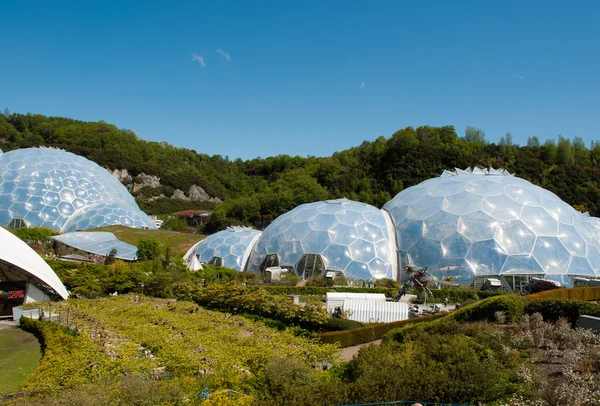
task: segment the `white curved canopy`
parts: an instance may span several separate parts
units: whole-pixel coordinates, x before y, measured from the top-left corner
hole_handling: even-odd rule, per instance
[[[55,273],[45,261],[33,250],[24,242],[5,229],[0,227],[0,261],[9,267],[8,272],[12,271],[18,273],[24,273],[31,277],[36,279],[37,284],[64,299],[68,298],[69,294],[63,284]]]
[[[118,250],[115,258],[131,261],[135,260],[137,255],[137,247],[119,240],[113,233],[107,232],[93,232],[75,232],[67,233],[52,237],[55,240],[72,247],[91,253],[104,256],[108,256],[112,249]]]

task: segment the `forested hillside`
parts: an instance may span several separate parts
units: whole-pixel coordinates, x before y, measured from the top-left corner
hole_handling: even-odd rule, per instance
[[[225,200],[216,207],[207,231],[213,231],[228,224],[266,224],[278,215],[302,203],[331,198],[344,197],[369,203],[380,207],[398,192],[430,177],[438,176],[445,169],[473,166],[503,168],[552,191],[572,205],[581,205],[593,215],[600,215],[600,188],[597,181],[600,177],[600,144],[594,143],[588,148],[581,138],[549,140],[542,144],[536,137],[531,137],[526,146],[515,146],[509,133],[497,144],[488,143],[482,130],[468,127],[461,138],[452,126],[408,128],[399,130],[388,138],[381,136],[372,141],[365,141],[359,146],[323,158],[282,156],[233,161],[217,155],[211,156],[164,143],[150,142],[140,139],[133,131],[120,129],[104,122],[86,122],[42,115],[10,113],[0,113],[0,146],[4,151],[33,146],[49,146],[61,148],[84,156],[109,169],[126,169],[134,176],[143,173],[160,177],[162,193],[169,198],[175,189],[188,190],[191,185],[199,185],[211,195]]]

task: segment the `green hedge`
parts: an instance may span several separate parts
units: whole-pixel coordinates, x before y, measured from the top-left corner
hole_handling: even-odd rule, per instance
[[[583,301],[554,299],[539,299],[537,300],[528,300],[525,305],[524,309],[527,314],[539,313],[548,321],[556,321],[560,318],[566,318],[574,327],[580,315],[589,315],[597,317],[600,317],[600,305],[593,303]]]
[[[216,309],[234,314],[246,313],[282,322],[290,326],[299,326],[314,331],[322,331],[321,328],[331,317],[319,301],[311,301],[302,306],[296,305],[283,294],[274,294],[262,288],[256,289],[245,287],[235,282],[221,284],[212,284],[206,287],[201,287],[195,284],[182,284],[177,286],[175,293],[178,299],[193,301],[202,306],[212,309]]]
[[[458,288],[458,289],[443,288],[441,289],[432,289],[435,302],[443,302],[447,298],[450,303],[458,302],[461,303],[466,301],[483,299],[506,294],[509,292],[501,291],[489,291],[473,289]]]
[[[398,293],[398,289],[390,288],[373,288],[351,287],[328,287],[306,286],[276,286],[262,285],[260,286],[247,286],[248,290],[257,289],[263,289],[272,294],[281,294],[290,295],[294,294],[299,295],[325,295],[329,292],[341,292],[364,293],[382,293],[389,297],[393,297]]]
[[[516,322],[524,313],[525,302],[522,297],[514,294],[505,295],[492,297],[470,304],[450,314],[450,318],[460,322],[487,321],[493,322],[496,318],[495,313],[501,310],[505,315],[508,322]]]
[[[600,286],[585,286],[587,287],[569,288],[565,288],[549,290],[526,296],[526,299],[530,300],[545,299],[552,299],[575,300],[585,301],[600,300]]]
[[[505,295],[490,298],[471,304],[448,315],[442,319],[434,321],[435,324],[453,320],[458,322],[495,321],[495,313],[499,311],[504,312],[508,322],[515,322],[524,314],[540,313],[546,321],[556,321],[561,318],[565,318],[574,326],[581,315],[589,315],[600,317],[600,305],[593,303],[582,301],[559,299],[540,299],[532,300],[531,296],[525,297],[514,295]],[[426,328],[431,324],[427,322],[427,325],[417,326],[404,325],[390,331],[386,336],[401,342],[407,334],[414,328]]]
[[[318,339],[323,343],[329,344],[338,343],[343,347],[347,347],[365,343],[382,338],[385,334],[394,329],[407,325],[435,320],[444,317],[446,313],[442,313],[434,315],[421,317],[388,323],[382,323],[348,330],[320,333],[313,336]]]
[[[297,286],[276,286],[263,285],[259,286],[248,286],[247,289],[257,289],[262,288],[271,293],[292,295],[290,294],[307,295],[324,295],[328,292],[342,292],[365,293],[382,293],[389,297],[395,297],[398,293],[398,289],[394,288],[340,287]],[[464,289],[466,288],[452,289],[445,288],[443,289],[433,289],[432,292],[436,302],[441,302],[447,297],[450,302],[463,302],[469,300],[476,300],[506,294],[506,292],[485,291],[473,289]]]

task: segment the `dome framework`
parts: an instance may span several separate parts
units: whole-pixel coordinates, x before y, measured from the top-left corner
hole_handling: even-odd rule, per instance
[[[399,266],[402,270],[409,264],[428,268],[428,272],[438,280],[451,280],[463,284],[477,283],[478,279],[493,276],[502,276],[511,289],[518,289],[520,283],[534,276],[558,281],[569,286],[575,276],[600,277],[600,248],[592,227],[584,216],[551,192],[512,175],[505,170],[483,169],[464,170],[446,171],[439,177],[427,180],[401,192],[385,205],[383,210],[389,212],[393,221],[398,244]]]
[[[199,261],[210,264],[231,268],[240,271],[244,270],[252,247],[261,235],[260,231],[245,227],[228,227],[227,229],[216,233],[209,236],[194,245],[184,256],[184,261],[188,262],[192,255],[196,255]]]
[[[0,225],[18,227],[25,225],[51,228],[57,231],[77,231],[107,225],[121,224],[133,227],[156,229],[155,223],[139,209],[134,199],[124,186],[106,170],[86,158],[61,150],[49,148],[29,148],[11,151],[0,155]],[[77,221],[71,221],[74,216]]]
[[[262,237],[254,247],[249,261],[248,270],[257,272],[264,270],[268,260],[273,260],[271,264],[291,269],[300,279],[307,279],[331,271],[348,279],[371,280],[386,278],[393,278],[397,276],[394,246],[390,236],[386,214],[373,206],[345,199],[338,199],[300,205],[291,211],[280,216],[264,230]]]

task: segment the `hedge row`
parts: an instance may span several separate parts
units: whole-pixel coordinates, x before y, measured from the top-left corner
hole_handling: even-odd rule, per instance
[[[272,294],[293,295],[325,295],[329,292],[341,292],[364,293],[382,293],[389,297],[397,296],[398,289],[391,288],[343,287],[329,287],[307,286],[274,286],[262,285],[260,286],[247,286],[247,289],[251,290],[256,289],[263,289]]]
[[[398,293],[398,288],[388,288],[376,287],[372,288],[354,287],[329,287],[307,286],[273,286],[264,285],[260,286],[248,286],[247,289],[257,289],[261,288],[270,293],[292,295],[290,294],[305,295],[324,295],[329,292],[375,293],[382,293],[389,297],[395,297]],[[506,292],[486,291],[465,288],[455,289],[444,288],[442,289],[433,289],[432,292],[436,302],[442,302],[446,297],[451,302],[462,302],[470,300],[476,300],[506,294]]]
[[[561,289],[544,292],[540,292],[547,295],[537,294],[524,297],[513,294],[507,294],[488,298],[468,305],[449,314],[442,314],[347,330],[317,334],[316,337],[324,343],[339,343],[343,347],[355,345],[378,339],[387,333],[393,339],[400,340],[409,325],[436,320],[453,320],[461,322],[487,321],[492,322],[496,321],[496,312],[503,311],[507,322],[515,322],[524,314],[541,313],[545,320],[554,321],[564,317],[574,326],[580,316],[585,314],[600,317],[600,305],[580,300],[573,300],[574,297],[590,298],[599,292],[597,287],[589,288]],[[556,292],[555,294],[558,298],[545,299],[552,292]],[[570,294],[566,291],[576,291]],[[556,294],[561,291],[566,293]]]
[[[526,296],[526,299],[530,300],[545,299],[553,299],[576,300],[585,301],[600,300],[600,286],[585,286],[587,287],[582,287],[566,289],[554,289],[541,292]]]
[[[490,297],[508,294],[504,291],[490,291],[471,289],[460,288],[458,289],[443,288],[441,289],[432,289],[435,302],[443,302],[447,298],[450,303],[457,302],[461,303],[466,301],[484,299]]]
[[[314,337],[318,339],[323,343],[328,344],[339,343],[343,347],[347,347],[365,343],[382,338],[388,332],[394,329],[412,324],[435,320],[445,316],[445,312],[436,315],[426,316],[388,323],[384,323],[347,330],[321,333],[315,335]]]
[[[319,331],[320,326],[324,325],[331,317],[319,301],[311,301],[302,306],[296,305],[283,294],[274,294],[263,288],[255,289],[243,286],[238,283],[233,282],[224,284],[213,284],[206,287],[201,287],[192,283],[178,285],[175,291],[177,298],[183,300],[191,300],[202,306],[212,309],[238,314],[246,313],[282,322],[290,326],[299,326],[314,331]]]

